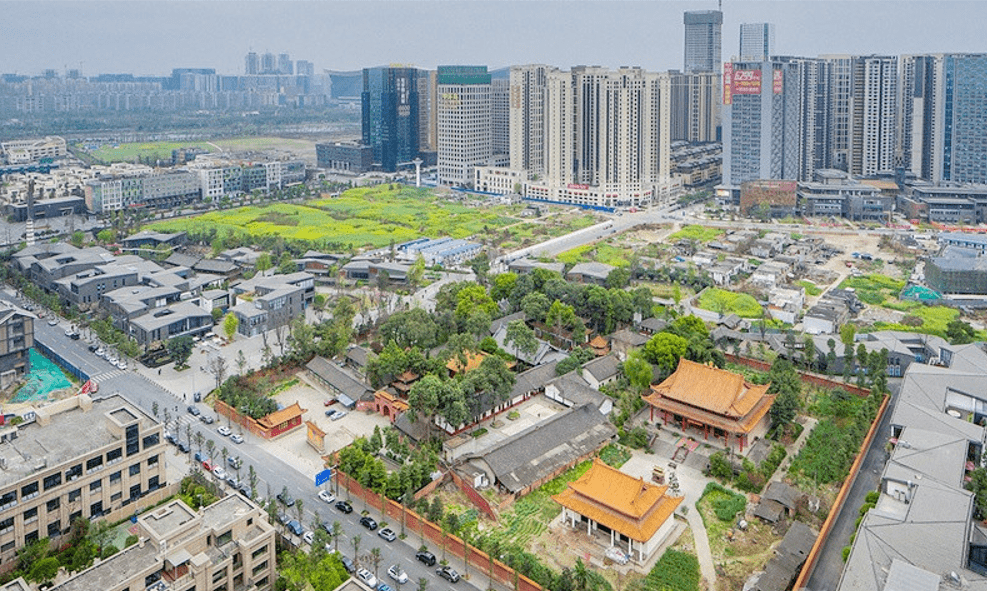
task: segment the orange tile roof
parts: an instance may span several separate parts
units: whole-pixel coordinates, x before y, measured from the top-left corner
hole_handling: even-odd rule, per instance
[[[734,419],[739,419],[749,414],[765,397],[769,385],[753,385],[746,381],[742,375],[725,370],[680,358],[679,364],[675,372],[658,385],[651,386],[653,392],[644,399],[654,405],[662,398],[676,401],[718,415]]]
[[[385,390],[382,389],[375,392],[374,395],[386,401],[397,409],[404,411],[408,409],[409,407],[408,403],[399,397],[393,395]]]
[[[466,351],[465,354],[467,362],[466,365],[465,372],[471,371],[479,367],[483,360],[488,356],[486,352],[480,351],[476,352]],[[453,356],[446,364],[447,369],[454,373],[459,373],[462,369],[458,356]]]
[[[657,531],[671,516],[683,498],[666,496],[668,487],[653,485],[640,478],[635,478],[607,465],[597,458],[588,472],[570,484],[565,491],[552,497],[558,503],[605,526],[640,542],[645,542],[651,539]]]
[[[600,335],[596,335],[588,344],[594,348],[603,348],[607,346],[608,342]]]
[[[300,407],[297,401],[293,404],[283,409],[278,410],[260,419],[258,423],[267,428],[271,428],[281,424],[302,415],[307,410]]]
[[[406,370],[397,376],[396,379],[401,382],[408,383],[416,380],[421,376],[409,370]]]

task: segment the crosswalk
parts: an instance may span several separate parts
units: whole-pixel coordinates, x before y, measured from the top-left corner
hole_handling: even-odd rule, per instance
[[[109,371],[103,372],[90,377],[98,383],[123,375],[128,372],[124,370],[117,369]]]

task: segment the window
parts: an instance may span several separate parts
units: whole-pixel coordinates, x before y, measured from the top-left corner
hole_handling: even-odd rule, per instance
[[[38,540],[39,536],[37,530],[35,530],[26,534],[24,538],[25,545],[30,544]]]
[[[110,484],[118,483],[121,479],[122,473],[121,471],[118,471],[111,474],[109,480]]]
[[[118,461],[122,458],[122,448],[117,448],[106,453],[107,463],[112,463]]]
[[[101,490],[102,486],[102,480],[100,479],[94,481],[90,483],[89,488],[90,492],[93,492]]]
[[[60,496],[50,500],[46,504],[46,511],[50,513],[57,510],[60,506]]]
[[[83,511],[79,510],[70,514],[69,522],[70,524],[75,522],[75,520],[83,518],[82,517],[82,512]]]
[[[122,492],[119,492],[112,494],[110,499],[112,503],[113,502],[120,500],[122,497]]]
[[[103,467],[103,456],[97,456],[97,457],[91,458],[86,462],[86,472],[90,473]]]
[[[139,426],[135,424],[126,427],[125,434],[126,453],[128,457],[133,455],[139,452]]]
[[[55,473],[44,478],[44,491],[50,490],[50,489],[60,485],[62,481],[62,477],[61,473]]]
[[[154,434],[147,436],[143,438],[143,449],[148,449],[148,448],[158,444],[160,437],[158,433],[154,433]]]
[[[34,507],[25,511],[23,514],[23,519],[25,524],[30,523],[37,520],[38,514],[38,508]]]
[[[0,509],[5,509],[17,505],[17,495],[16,491],[9,491],[0,497]]]
[[[15,518],[11,517],[0,521],[0,535],[7,533],[13,530],[14,526],[14,519]]]
[[[147,460],[147,465],[150,467],[155,466],[159,463],[159,457],[160,456],[156,455],[151,457]]]
[[[141,466],[138,462],[138,464],[131,465],[129,468],[129,474],[130,476],[134,476],[140,474],[141,470]]]
[[[217,537],[216,541],[216,545],[220,546],[224,545],[228,543],[232,540],[232,530],[228,530]]]
[[[148,481],[148,490],[151,491],[159,488],[159,476],[153,476]]]
[[[65,474],[65,478],[66,482],[71,481],[81,476],[83,472],[82,464],[80,463],[67,470]]]
[[[226,569],[220,569],[215,572],[212,577],[212,582],[215,586],[218,582],[226,577]]]
[[[36,481],[29,484],[23,486],[21,490],[21,494],[22,500],[26,500],[32,498],[38,494],[39,490],[39,483]]]
[[[102,515],[103,511],[103,505],[101,501],[93,503],[90,508],[90,517],[96,517]]]
[[[129,499],[134,500],[138,499],[141,495],[141,488],[140,484],[136,484],[130,488],[130,494]]]
[[[55,537],[61,535],[60,520],[56,520],[49,523],[47,527],[47,534],[49,538]]]
[[[266,569],[268,565],[268,560],[267,562],[266,560],[255,566],[252,570],[252,575],[256,576],[259,572],[261,572]]]
[[[72,502],[77,501],[81,498],[81,487],[76,489],[72,490],[68,493],[68,502]]]
[[[5,553],[13,551],[15,547],[15,543],[14,541],[10,541],[0,546],[0,552]]]

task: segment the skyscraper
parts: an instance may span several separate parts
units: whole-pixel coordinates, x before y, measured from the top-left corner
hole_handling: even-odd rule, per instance
[[[305,76],[314,77],[314,65],[312,62],[305,60],[298,60],[295,65],[296,70],[296,74],[300,76]]]
[[[509,115],[509,100],[510,80],[505,78],[491,80],[491,148],[493,154],[508,155],[510,146]]]
[[[688,74],[670,71],[671,97],[670,101],[671,141],[683,140],[695,143],[718,141],[720,139],[717,134],[720,121],[720,75],[715,72],[700,72]]]
[[[724,65],[722,118],[723,124],[723,186],[737,196],[741,182],[762,179],[778,179],[799,180],[806,177],[814,160],[812,128],[812,87],[805,81],[813,79],[814,60],[795,58],[774,58],[767,62],[733,62]]]
[[[987,78],[987,54],[933,54],[929,55],[903,56],[901,82],[900,153],[902,165],[920,177],[938,184],[944,181],[987,184],[987,118],[987,94],[984,90],[984,82]]]
[[[260,61],[258,54],[255,52],[249,52],[245,58],[245,75],[255,75],[259,73]]]
[[[684,73],[703,72],[719,72],[721,61],[721,35],[723,17],[722,12],[718,11],[688,11],[684,13],[685,36],[684,49]]]
[[[669,74],[648,72],[635,68],[623,68],[613,71],[598,67],[579,66],[569,72],[547,71],[544,110],[544,138],[545,178],[527,185],[527,195],[533,198],[607,208],[639,206],[667,198],[670,174],[669,103]]]
[[[418,70],[410,67],[378,67],[363,69],[362,116],[363,143],[372,148],[374,161],[383,171],[394,172],[398,163],[410,161],[418,157],[420,136]]]
[[[770,23],[742,23],[740,27],[740,61],[761,61],[770,59],[774,44],[774,25]]]
[[[491,77],[485,66],[439,66],[437,73],[437,158],[438,174],[440,182],[461,185],[473,182],[473,170],[475,166],[487,164],[492,154],[491,119]]]
[[[525,170],[532,174],[544,175],[545,96],[547,88],[547,73],[557,72],[558,68],[545,65],[524,65],[512,67],[510,73],[509,133],[510,137],[510,165],[512,169]]]
[[[286,53],[283,53],[278,56],[278,73],[286,75],[294,75],[294,69],[292,60],[290,59],[290,55]]]

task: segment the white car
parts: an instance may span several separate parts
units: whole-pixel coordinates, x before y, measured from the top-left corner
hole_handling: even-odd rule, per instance
[[[115,363],[116,367],[122,370],[126,370],[128,366],[126,361],[122,360],[120,360]]]
[[[226,472],[223,467],[218,466],[213,469],[213,473],[215,477],[221,480],[226,480]]]
[[[231,435],[232,432],[230,428],[226,426],[222,426],[217,429],[217,431],[220,435],[225,437]]]
[[[106,351],[104,348],[100,347],[95,351],[95,355],[98,357],[102,358],[106,356]]]
[[[230,436],[230,440],[234,443],[236,444],[240,444],[244,442],[244,441],[243,437],[237,434],[235,434]]]
[[[369,571],[365,569],[361,568],[358,569],[356,574],[359,579],[367,585],[373,589],[375,589],[377,585],[377,580],[375,576]]]
[[[407,574],[399,565],[395,564],[388,568],[387,572],[389,577],[397,582],[397,583],[402,584],[406,583],[409,579]]]
[[[328,504],[334,503],[335,499],[333,494],[327,490],[320,490],[318,493],[318,497],[323,501]]]
[[[312,544],[314,539],[314,532],[310,531],[306,531],[303,535],[302,538],[305,543]]]

